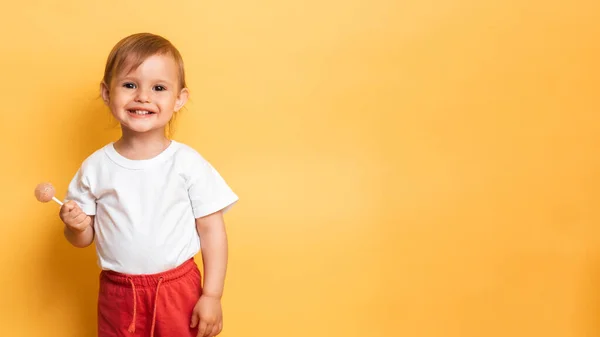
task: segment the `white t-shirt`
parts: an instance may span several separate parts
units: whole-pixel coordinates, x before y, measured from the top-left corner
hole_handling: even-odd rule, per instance
[[[85,159],[69,186],[65,200],[75,200],[86,214],[94,216],[95,240],[99,266],[103,269],[129,274],[149,274],[161,272],[177,267],[200,251],[200,242],[194,219],[222,210],[227,211],[238,199],[237,195],[233,192],[213,166],[191,147],[172,140],[170,146],[154,158],[143,160],[131,160],[119,154],[111,142]]]

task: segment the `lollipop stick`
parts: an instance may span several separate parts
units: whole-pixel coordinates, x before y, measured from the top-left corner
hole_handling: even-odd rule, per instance
[[[52,197],[52,201],[53,200],[58,203],[58,204],[62,206],[63,204],[62,202],[55,197]]]

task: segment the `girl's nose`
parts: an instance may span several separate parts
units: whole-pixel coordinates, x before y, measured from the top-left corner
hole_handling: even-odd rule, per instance
[[[138,90],[136,98],[136,102],[143,103],[148,103],[150,102],[149,97],[145,90],[139,89],[141,90]]]

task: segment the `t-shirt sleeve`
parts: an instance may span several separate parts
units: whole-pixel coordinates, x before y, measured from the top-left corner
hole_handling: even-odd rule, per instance
[[[190,179],[188,183],[188,192],[195,218],[199,218],[221,210],[225,213],[237,202],[239,198],[231,189],[223,178],[211,164],[201,157],[196,157],[193,161],[194,165],[191,166]]]
[[[89,215],[96,215],[96,199],[92,192],[90,188],[89,179],[84,173],[83,168],[80,168],[72,179],[68,187],[65,201],[72,200],[76,202],[82,210],[85,213]]]

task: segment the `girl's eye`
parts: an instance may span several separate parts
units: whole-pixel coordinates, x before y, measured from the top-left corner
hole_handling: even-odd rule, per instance
[[[166,90],[166,88],[162,86],[158,85],[153,88],[157,91],[162,91]]]
[[[131,89],[135,88],[135,84],[131,83],[125,83],[124,85],[123,83],[123,87]]]

